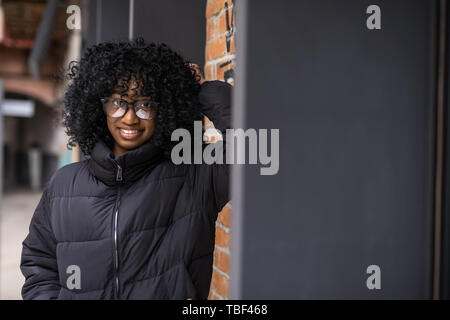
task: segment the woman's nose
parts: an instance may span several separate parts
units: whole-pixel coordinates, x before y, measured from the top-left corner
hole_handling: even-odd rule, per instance
[[[123,122],[129,125],[134,124],[139,122],[139,118],[136,116],[132,106],[129,106],[125,114],[122,119]]]

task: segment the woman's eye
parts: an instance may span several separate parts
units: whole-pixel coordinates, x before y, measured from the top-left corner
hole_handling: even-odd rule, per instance
[[[116,99],[115,99],[112,101],[113,105],[118,106],[120,106],[120,100]]]
[[[150,103],[148,102],[143,102],[139,104],[139,107],[143,107],[146,108],[150,107]]]

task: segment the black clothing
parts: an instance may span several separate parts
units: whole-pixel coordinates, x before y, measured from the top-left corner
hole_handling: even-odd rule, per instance
[[[26,279],[22,291],[23,299],[206,299],[210,289],[215,238],[215,223],[218,213],[229,199],[229,165],[185,164],[177,165],[162,157],[162,150],[153,145],[151,138],[146,143],[115,158],[110,148],[102,141],[97,142],[89,159],[64,166],[57,171],[45,188],[30,225],[29,233],[23,243],[21,269]],[[204,112],[222,132],[230,126],[230,113],[231,85],[220,81],[203,82],[199,97]],[[80,288],[68,288],[74,274],[70,266],[79,266]]]

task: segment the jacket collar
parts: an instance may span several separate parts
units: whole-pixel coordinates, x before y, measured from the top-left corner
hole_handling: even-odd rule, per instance
[[[92,174],[107,185],[111,186],[121,184],[126,184],[137,180],[147,172],[151,170],[162,160],[163,156],[162,149],[154,145],[153,139],[149,139],[148,141],[136,148],[128,151],[116,158],[112,150],[107,146],[103,140],[99,140],[94,147],[89,160],[89,169]]]

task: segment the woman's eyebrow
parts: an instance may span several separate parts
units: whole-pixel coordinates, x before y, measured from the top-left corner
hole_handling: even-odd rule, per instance
[[[126,92],[118,90],[117,90],[110,91],[110,94],[113,95],[128,96],[126,93]]]
[[[111,95],[116,95],[120,97],[121,98],[128,98],[135,101],[144,100],[151,100],[151,97],[149,96],[130,96],[127,94],[123,94],[119,92],[112,92]]]

